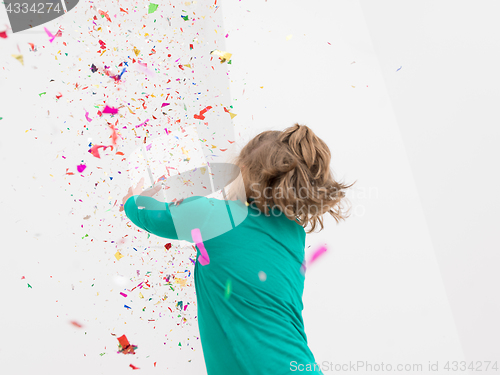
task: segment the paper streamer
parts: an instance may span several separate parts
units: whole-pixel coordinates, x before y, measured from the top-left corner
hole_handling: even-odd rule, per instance
[[[201,234],[199,228],[194,228],[196,229],[192,229],[191,233],[193,240],[196,244],[198,248],[200,251],[201,255],[198,259],[199,263],[203,266],[209,264],[210,260],[206,250],[203,243]]]

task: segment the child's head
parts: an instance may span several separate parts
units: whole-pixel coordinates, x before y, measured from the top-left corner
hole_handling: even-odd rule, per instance
[[[257,135],[245,145],[239,154],[232,162],[241,169],[247,198],[254,198],[253,206],[268,215],[270,207],[277,206],[271,213],[276,216],[280,211],[290,219],[297,222],[305,228],[309,224],[313,225],[308,233],[313,232],[318,222],[323,230],[323,222],[322,215],[329,212],[337,222],[348,218],[341,211],[345,190],[353,185],[344,185],[334,180],[330,168],[331,153],[326,143],[316,136],[310,128],[304,125],[296,124],[282,131],[265,131]]]

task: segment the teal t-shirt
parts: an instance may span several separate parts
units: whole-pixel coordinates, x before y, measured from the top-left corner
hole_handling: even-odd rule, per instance
[[[191,197],[176,206],[143,196],[133,196],[124,204],[124,210],[128,218],[138,227],[160,237],[194,242],[183,226],[199,228],[210,262],[203,266],[196,261],[194,275],[198,307],[198,321],[201,341],[208,375],[277,375],[295,373],[317,373],[322,374],[308,346],[302,316],[303,302],[304,275],[301,271],[304,255],[306,233],[303,227],[276,210],[267,216],[252,205],[247,206],[239,201],[224,201],[213,198]],[[183,205],[187,205],[182,215],[176,214]],[[234,228],[226,231],[226,221],[231,223]],[[212,235],[224,226],[222,233],[216,236]],[[197,246],[198,260],[201,254]]]

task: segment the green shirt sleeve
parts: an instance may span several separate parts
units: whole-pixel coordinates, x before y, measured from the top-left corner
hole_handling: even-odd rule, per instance
[[[124,210],[127,217],[138,227],[150,233],[160,237],[176,240],[182,240],[194,243],[191,234],[191,229],[199,228],[203,239],[207,240],[214,237],[221,230],[221,221],[224,217],[221,218],[222,211],[227,217],[227,212],[224,204],[214,199],[198,196],[189,197],[185,199],[178,205],[173,204],[173,202],[161,202],[151,197],[136,195],[129,198],[124,205]],[[228,228],[224,230],[226,231],[232,228],[229,223]]]
[[[124,206],[124,210],[127,217],[138,227],[150,233],[161,237],[178,240],[178,238],[175,227],[169,207],[169,203],[160,202],[151,197],[136,195],[130,197],[126,202]]]

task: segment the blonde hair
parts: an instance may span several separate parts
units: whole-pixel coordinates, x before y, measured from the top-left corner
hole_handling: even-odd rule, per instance
[[[334,180],[330,167],[331,153],[326,143],[316,136],[310,127],[296,124],[282,131],[264,131],[253,138],[244,146],[237,156],[232,158],[231,162],[240,168],[244,182],[244,189],[248,202],[267,215],[269,214],[269,208],[278,208],[286,217],[305,227],[311,223],[312,227],[307,233],[313,232],[318,224],[324,229],[322,216],[327,212],[338,222],[345,219],[349,216],[341,212],[345,194],[344,190],[350,188],[356,181],[350,185],[345,185]],[[229,196],[236,197],[235,191],[241,191],[241,182],[229,188]],[[304,189],[306,196],[301,195]],[[290,197],[290,190],[294,192]]]

